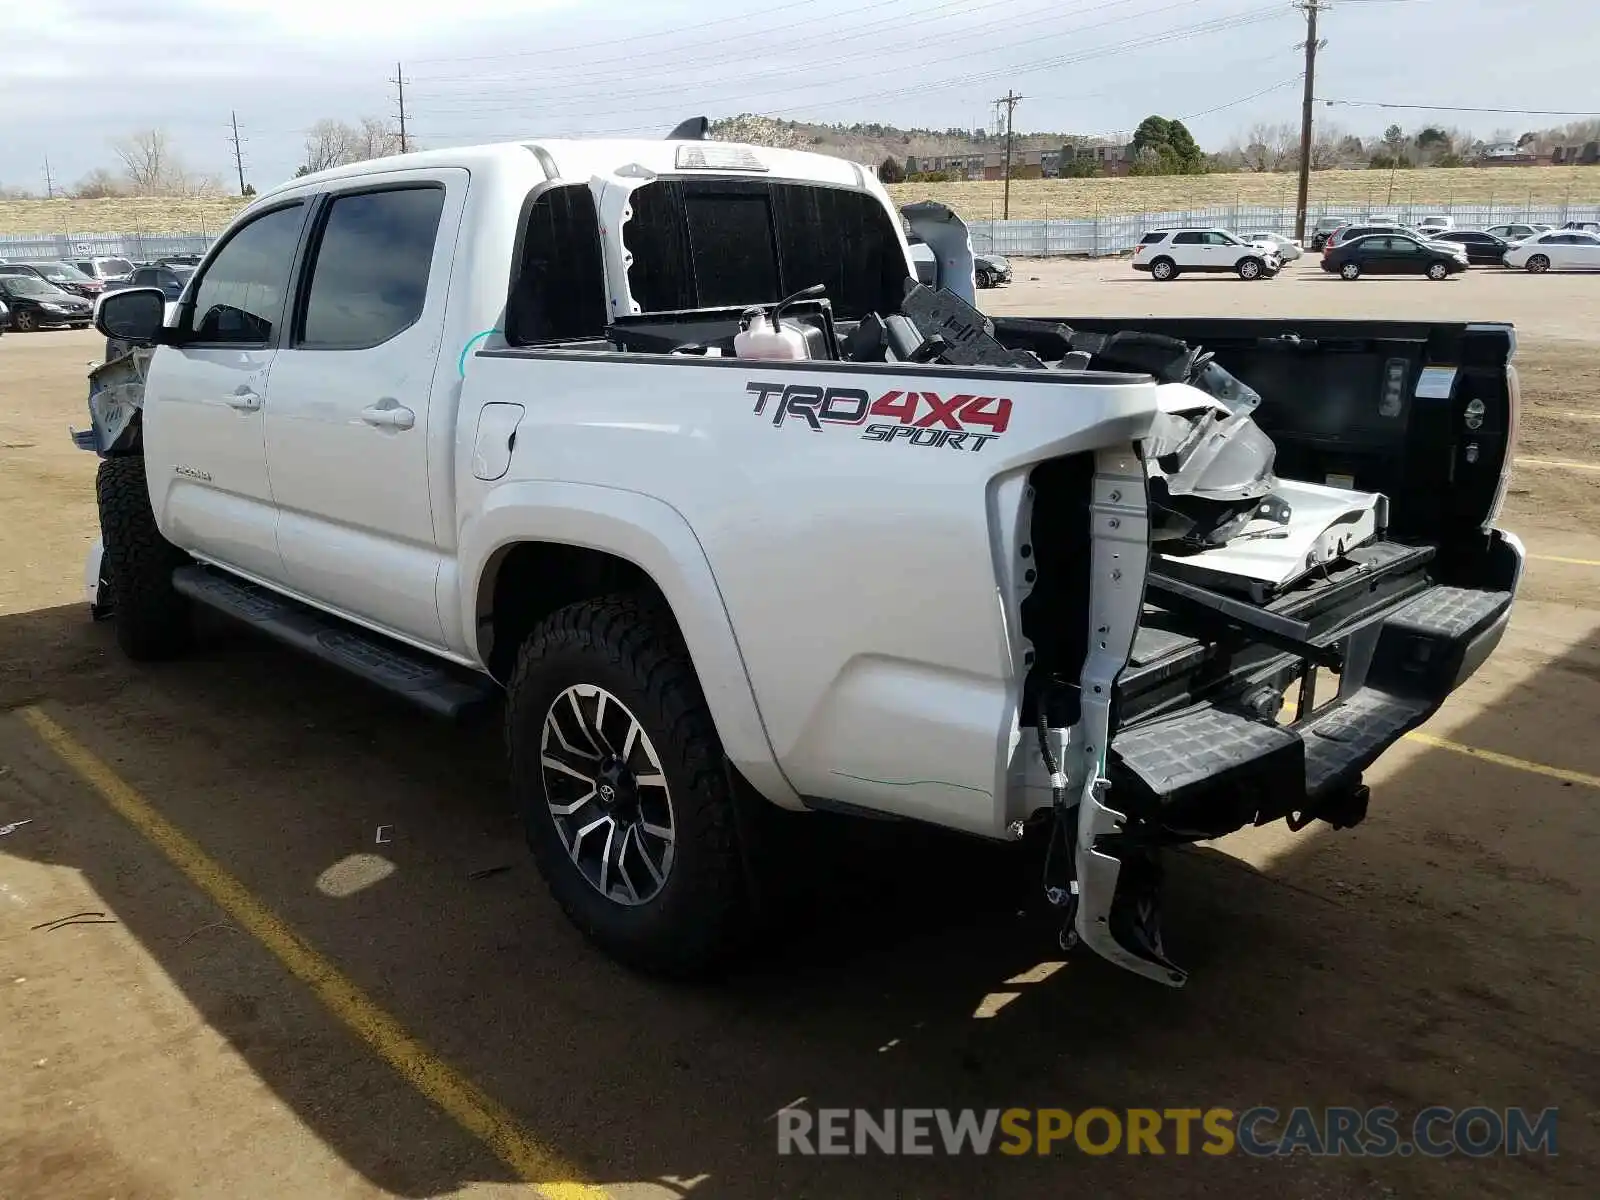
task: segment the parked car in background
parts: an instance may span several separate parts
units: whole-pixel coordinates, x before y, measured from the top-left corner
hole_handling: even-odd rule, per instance
[[[1554,270],[1600,270],[1600,237],[1593,233],[1569,230],[1558,230],[1541,234],[1510,247],[1503,259],[1506,266],[1525,270],[1536,274]]]
[[[1133,265],[1136,270],[1150,273],[1155,280],[1168,281],[1185,272],[1208,273],[1235,273],[1246,281],[1275,277],[1282,268],[1282,260],[1276,252],[1244,241],[1221,229],[1172,229],[1147,232],[1135,252]]]
[[[1284,264],[1298,260],[1302,255],[1302,249],[1294,240],[1274,232],[1252,232],[1241,235],[1244,240],[1257,244],[1264,245],[1275,250]]]
[[[1575,220],[1566,222],[1562,228],[1568,231],[1582,231],[1600,234],[1600,221],[1585,221]]]
[[[73,260],[72,264],[81,272],[99,281],[126,280],[136,267],[127,259],[119,257],[95,257]]]
[[[40,277],[62,289],[91,301],[104,290],[104,283],[83,273],[70,263],[38,261],[19,265],[29,267]]]
[[[134,287],[159,287],[169,301],[176,301],[180,296],[183,288],[194,271],[193,267],[181,265],[138,266],[127,280],[111,281],[104,285],[107,292]]]
[[[1451,252],[1403,233],[1390,232],[1365,235],[1332,247],[1324,254],[1321,264],[1323,270],[1347,280],[1356,280],[1365,275],[1416,275],[1439,281],[1468,270],[1466,249],[1459,247]]]
[[[1414,226],[1420,232],[1430,235],[1452,230],[1456,227],[1453,218],[1447,215],[1426,215]]]
[[[1382,222],[1363,222],[1344,225],[1333,231],[1324,245],[1323,250],[1324,256],[1333,248],[1360,237],[1391,232],[1403,232],[1398,225]]]
[[[50,282],[31,274],[0,274],[0,297],[10,310],[9,325],[19,333],[54,327],[86,328],[92,319],[94,308],[90,301],[62,290]]]
[[[976,286],[980,288],[992,288],[1012,282],[1013,274],[1011,263],[1002,255],[981,253],[974,256]]]
[[[1341,217],[1325,217],[1318,218],[1313,228],[1310,236],[1311,250],[1320,252],[1331,235],[1338,229],[1349,222],[1349,218]]]
[[[1551,225],[1535,223],[1511,223],[1489,226],[1484,232],[1513,244],[1551,230]]]
[[[1,337],[9,326],[10,320],[10,316],[9,309],[4,302],[0,302],[0,335]]]
[[[1437,243],[1458,245],[1465,249],[1470,264],[1497,266],[1502,265],[1505,253],[1515,244],[1487,232],[1467,230],[1451,230],[1431,235],[1431,240]]]

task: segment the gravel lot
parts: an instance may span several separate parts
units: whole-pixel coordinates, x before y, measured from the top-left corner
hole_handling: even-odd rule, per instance
[[[531,1194],[503,1162],[426,1100],[252,937],[218,909],[41,742],[23,710],[37,705],[424,1045],[505,1108],[520,1128],[618,1197],[1028,1197],[1062,1195],[1260,1198],[1592,1196],[1600,1099],[1595,778],[1600,775],[1600,471],[1527,464],[1517,471],[1505,519],[1535,555],[1513,627],[1497,655],[1428,728],[1494,759],[1408,740],[1374,771],[1372,817],[1355,831],[1260,829],[1175,857],[1168,948],[1195,973],[1187,990],[1170,993],[1086,958],[1050,973],[1051,943],[1013,912],[1002,854],[884,826],[834,828],[794,853],[814,857],[821,885],[760,956],[714,987],[669,987],[632,977],[585,948],[542,891],[505,806],[497,729],[447,729],[354,682],[229,629],[214,630],[188,661],[132,668],[81,604],[81,563],[94,530],[93,458],[69,446],[66,427],[83,423],[84,364],[100,351],[92,334],[0,337],[0,824],[29,819],[0,844],[0,1196],[136,1198]],[[802,1097],[811,1106],[1289,1107],[1295,1105],[1561,1107],[1560,1156],[1471,1160],[1086,1157],[779,1159],[771,1114]],[[1275,314],[1510,319],[1520,328],[1524,458],[1600,465],[1600,279],[1474,271],[1459,281],[1332,282],[1308,262],[1270,283],[1191,279],[1158,286],[1121,263],[1018,263],[1014,286],[985,296],[992,310],[1040,314]]]

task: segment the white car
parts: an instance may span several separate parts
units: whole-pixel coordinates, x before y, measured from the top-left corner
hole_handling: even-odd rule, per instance
[[[1513,243],[1520,242],[1551,230],[1552,226],[1538,223],[1511,223],[1491,226],[1485,232]]]
[[[1284,264],[1298,260],[1302,255],[1302,249],[1294,240],[1273,232],[1254,232],[1243,235],[1244,239],[1253,243],[1275,251]]]
[[[1541,234],[1514,245],[1503,257],[1507,267],[1524,269],[1536,274],[1554,270],[1569,270],[1573,271],[1600,270],[1600,236],[1587,232],[1571,230],[1559,230]]]
[[[1429,215],[1423,217],[1415,227],[1418,232],[1424,235],[1450,231],[1455,228],[1453,218],[1446,215]]]
[[[1242,240],[1227,231],[1218,229],[1169,229],[1152,231],[1145,234],[1135,251],[1133,269],[1149,273],[1157,281],[1173,280],[1184,272],[1235,273],[1246,281],[1275,277],[1282,268],[1282,258],[1277,252]]]

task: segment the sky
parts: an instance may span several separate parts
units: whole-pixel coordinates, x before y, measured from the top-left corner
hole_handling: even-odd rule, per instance
[[[930,127],[981,126],[993,118],[993,99],[1015,88],[1017,129],[1124,135],[1151,112],[1184,118],[1203,147],[1217,150],[1255,122],[1299,122],[1304,15],[1287,0],[573,0],[0,0],[0,185],[43,191],[46,157],[56,183],[70,185],[95,167],[116,167],[111,140],[139,129],[163,127],[188,169],[233,180],[230,114],[237,113],[248,181],[263,189],[292,175],[313,121],[396,115],[396,63],[403,64],[409,132],[426,148],[537,136],[662,136],[683,118],[753,112],[799,119]],[[1591,79],[1600,11],[1588,0],[1336,0],[1322,16],[1316,94],[1324,100],[1569,111],[1599,115]],[[1562,124],[1577,117],[1317,105],[1317,119],[1366,135],[1390,125],[1459,125],[1481,134]]]

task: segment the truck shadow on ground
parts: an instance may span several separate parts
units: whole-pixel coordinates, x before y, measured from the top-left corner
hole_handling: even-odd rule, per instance
[[[1381,1195],[1577,1195],[1594,1154],[1574,1125],[1600,1105],[1600,1025],[1594,1013],[1592,792],[1544,778],[1516,777],[1446,750],[1412,746],[1378,789],[1368,824],[1348,833],[1310,832],[1259,872],[1212,848],[1175,854],[1169,871],[1168,949],[1195,972],[1188,989],[1170,992],[1079,953],[1062,962],[1049,927],[1020,915],[1016,853],[897,824],[821,822],[794,837],[787,854],[809,880],[750,959],[719,980],[688,987],[637,978],[586,947],[542,891],[505,804],[498,727],[453,729],[237,630],[212,630],[189,661],[145,668],[123,663],[106,628],[73,606],[0,619],[0,708],[40,704],[414,1034],[604,1186],[655,1185],[639,1195],[1034,1196],[1092,1182],[1096,1195]],[[218,915],[155,851],[60,766],[9,796],[1,819],[38,818],[0,852],[74,868],[205,1020],[328,1148],[383,1190],[419,1198],[513,1175],[340,1027],[246,934],[216,927]],[[1561,1159],[1325,1161],[1130,1155],[960,1158],[779,1158],[774,1112],[795,1102],[810,1107],[1244,1108],[1257,1104],[1560,1105],[1573,1116]],[[1546,762],[1571,762],[1570,734],[1540,725],[1553,693],[1591,715],[1600,709],[1600,639],[1590,638],[1450,735]],[[385,864],[364,887],[328,885],[351,861]]]

